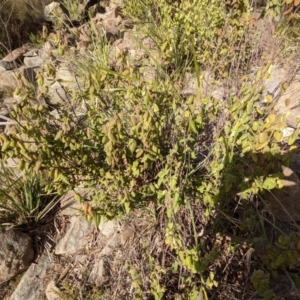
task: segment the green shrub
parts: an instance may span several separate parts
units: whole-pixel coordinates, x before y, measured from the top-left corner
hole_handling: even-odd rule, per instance
[[[74,62],[74,70],[83,83],[77,91],[66,91],[68,98],[65,104],[56,106],[57,116],[47,107],[40,104],[37,99],[50,97],[45,81],[46,76],[57,83],[55,65],[47,64],[37,78],[37,87],[24,86],[14,92],[22,100],[12,109],[11,116],[15,121],[14,134],[1,133],[0,137],[2,159],[16,158],[20,161],[19,169],[27,172],[34,169],[37,174],[47,174],[52,180],[47,186],[48,191],[56,190],[60,194],[78,186],[88,186],[93,188],[93,214],[112,219],[140,208],[146,214],[148,206],[153,206],[155,214],[160,214],[163,239],[166,247],[172,253],[173,261],[168,261],[171,272],[180,268],[184,270],[185,295],[196,300],[200,288],[207,300],[209,291],[216,288],[222,280],[216,271],[224,253],[236,253],[243,242],[248,246],[245,233],[258,219],[253,209],[247,221],[240,225],[233,222],[230,213],[230,208],[245,204],[254,195],[266,189],[281,187],[280,175],[281,165],[287,165],[292,154],[296,149],[295,143],[299,129],[288,139],[284,139],[282,132],[286,125],[284,116],[275,115],[273,99],[270,95],[263,99],[263,85],[270,73],[270,64],[263,67],[254,75],[241,75],[245,70],[242,66],[235,78],[233,73],[226,74],[235,55],[231,48],[240,42],[246,58],[253,48],[241,38],[246,31],[243,27],[247,21],[249,9],[245,1],[236,1],[236,6],[225,6],[224,1],[184,1],[173,3],[162,1],[126,1],[123,10],[126,15],[134,17],[140,31],[145,32],[155,40],[161,57],[151,65],[156,73],[152,80],[145,79],[139,66],[125,53],[118,53],[113,70],[108,63],[113,52],[108,42],[93,34],[93,43],[87,55],[67,59],[68,55],[62,53],[64,60]],[[222,101],[205,95],[201,89],[203,77],[202,69],[212,69],[212,77],[234,77],[228,81],[228,94]],[[149,290],[157,300],[163,298],[168,291],[162,282],[166,275],[159,260],[148,255],[151,266],[147,271],[152,283]],[[187,70],[194,71],[199,87],[194,95],[187,97],[180,93],[183,79]],[[143,292],[138,267],[128,268],[138,297]],[[221,235],[227,235],[228,222],[234,227],[232,241],[224,243]],[[222,229],[220,215],[229,220]],[[233,93],[232,83],[238,80],[238,89]],[[58,41],[58,48],[67,50],[65,45]],[[242,237],[234,236],[237,231],[242,232]],[[278,255],[270,252],[270,260]],[[201,231],[210,233],[202,238]],[[257,285],[258,291],[265,292]]]
[[[243,0],[235,1],[228,5],[226,1],[218,0],[209,1],[207,0],[177,1],[157,0],[155,1],[124,1],[123,8],[124,14],[136,22],[141,30],[154,39],[162,54],[162,59],[165,64],[174,69],[182,68],[184,62],[188,61],[193,62],[193,44],[196,51],[196,58],[201,68],[206,68],[215,69],[225,76],[233,57],[237,55],[234,49],[239,45],[244,33],[244,28],[247,27],[250,9],[248,2]]]

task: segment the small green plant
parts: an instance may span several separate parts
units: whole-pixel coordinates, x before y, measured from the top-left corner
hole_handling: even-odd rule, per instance
[[[251,280],[252,283],[254,287],[258,292],[261,297],[263,297],[264,300],[274,300],[278,299],[275,294],[273,290],[270,288],[269,281],[269,275],[265,273],[261,270],[255,270],[252,275]]]
[[[43,45],[45,41],[44,40],[40,34],[36,34],[30,33],[29,35],[29,39],[31,43],[35,46],[39,48],[43,46],[41,45]]]
[[[16,226],[17,225],[32,225],[36,224],[44,218],[57,204],[58,198],[55,193],[46,193],[44,189],[46,184],[45,179],[31,171],[27,171],[22,174],[14,173],[16,171],[2,165],[1,170],[0,205],[0,212],[1,226],[10,225]]]

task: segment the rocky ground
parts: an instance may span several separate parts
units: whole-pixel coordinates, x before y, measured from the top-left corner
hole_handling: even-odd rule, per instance
[[[125,274],[124,255],[129,256],[136,251],[137,240],[146,232],[146,236],[150,235],[151,220],[140,219],[137,211],[132,217],[109,221],[101,220],[100,225],[96,226],[87,220],[89,209],[75,200],[74,192],[70,192],[61,198],[49,225],[49,230],[42,242],[34,240],[20,229],[16,231],[5,231],[1,232],[0,258],[0,298],[13,300],[60,299],[118,299],[111,295],[97,295],[97,289],[110,281],[114,281],[116,289],[114,293],[123,299],[132,299],[132,289],[129,278]],[[86,22],[79,26],[72,26],[73,33],[61,31],[47,33],[47,39],[40,48],[27,44],[10,52],[0,62],[0,90],[2,94],[2,106],[0,114],[0,125],[5,132],[9,132],[14,121],[10,117],[10,108],[21,99],[16,91],[20,83],[20,78],[29,84],[37,81],[41,73],[46,78],[50,99],[40,99],[41,104],[50,107],[53,115],[60,116],[54,106],[68,101],[66,90],[78,90],[85,84],[74,72],[71,62],[61,61],[56,39],[61,34],[70,47],[63,49],[71,54],[76,52],[82,55],[88,51],[92,42],[90,38],[91,24]],[[152,69],[143,64],[143,60],[149,59],[149,52],[152,59],[158,59],[157,50],[151,39],[141,34],[137,37],[129,22],[121,16],[119,3],[110,2],[106,7],[102,7],[91,21],[99,35],[105,35],[114,49],[110,56],[110,66],[116,69],[116,53],[128,52],[133,60],[140,61],[146,78],[151,81]],[[286,117],[287,125],[283,132],[284,136],[289,136],[297,127],[297,120],[300,116],[300,74],[293,67],[274,65],[270,77],[265,84],[265,91],[276,98],[276,108],[278,114],[290,112]],[[299,156],[295,155],[291,167],[283,169],[284,179],[284,189],[274,191],[282,200],[282,204],[296,222],[300,222],[299,203],[300,182],[298,176],[300,172],[300,163]],[[44,17],[50,23],[54,10],[59,12],[62,19],[69,21],[68,12],[57,3],[53,2],[45,8]],[[221,85],[216,86],[208,80],[202,84],[208,93],[221,100],[227,90]],[[286,224],[288,220],[277,203],[269,200],[270,207],[279,224]],[[196,81],[191,74],[186,74],[186,85],[182,87],[182,94],[194,94],[197,89]],[[56,78],[47,77],[45,66],[50,63],[55,66]],[[161,237],[157,236],[152,240],[154,251],[158,250],[162,242]],[[265,24],[258,24],[257,31],[266,34],[264,28]],[[65,279],[73,283],[69,291],[64,285]],[[81,189],[76,193],[88,195],[89,190]],[[81,106],[75,113],[79,116],[85,112]],[[82,289],[89,290],[90,294],[80,295]],[[283,291],[293,297],[293,291]],[[284,93],[279,92],[284,84],[285,88]],[[10,161],[11,166],[19,162]],[[284,299],[295,299],[285,295]],[[200,292],[197,299],[203,299]]]

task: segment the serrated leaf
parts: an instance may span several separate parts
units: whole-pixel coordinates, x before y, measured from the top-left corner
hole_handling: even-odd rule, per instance
[[[250,115],[252,113],[253,109],[253,103],[251,100],[249,103],[248,101],[247,108],[247,114]]]
[[[298,136],[298,131],[296,134],[296,131],[289,137],[288,142],[289,147],[290,146],[294,144]]]
[[[264,182],[263,183],[263,188],[266,189],[270,190],[276,188],[277,186],[277,180],[274,178],[266,178]]]

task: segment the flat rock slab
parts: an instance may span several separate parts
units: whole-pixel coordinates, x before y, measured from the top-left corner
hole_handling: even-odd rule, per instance
[[[12,70],[8,71],[0,71],[0,90],[3,91],[13,91],[18,87],[17,72]]]
[[[41,66],[44,62],[46,60],[38,56],[34,56],[36,57],[26,57],[24,58],[24,62],[25,66],[32,67]]]
[[[27,50],[27,47],[25,46],[18,48],[9,53],[8,55],[3,58],[3,60],[10,62],[16,61],[18,60],[22,60],[24,54]]]
[[[89,278],[89,282],[98,286],[100,286],[104,283],[108,273],[105,267],[105,260],[106,256],[108,256],[112,255],[115,250],[117,250],[120,244],[120,235],[118,231],[115,231],[113,235],[109,238],[102,250],[96,254],[92,269]],[[103,236],[101,233],[98,238],[98,243],[101,244],[101,241]]]
[[[8,280],[18,274],[24,270],[30,265],[34,258],[34,253],[31,240],[27,234],[20,232],[10,230],[0,234],[0,241],[1,239],[0,248],[0,283]]]
[[[45,292],[47,299],[48,300],[59,300],[61,299],[58,295],[60,291],[55,284],[55,283],[53,280],[49,282],[45,291]]]
[[[51,263],[49,257],[44,255],[39,259],[37,264],[31,266],[23,276],[21,280],[13,294],[11,295],[10,300],[32,300],[43,299],[43,295],[45,295],[46,283],[44,279]]]
[[[55,253],[59,255],[60,254],[71,254],[75,253],[82,248],[87,244],[87,239],[88,235],[92,232],[94,225],[86,220],[81,216],[73,216],[70,220],[70,224],[65,235],[58,243],[55,249]]]
[[[64,215],[72,216],[78,214],[78,211],[82,209],[82,204],[78,201],[75,198],[76,194],[83,198],[84,199],[89,199],[90,201],[90,195],[91,191],[87,189],[81,188],[76,188],[75,191],[72,190],[63,195],[60,199],[60,201],[62,213]]]
[[[286,115],[286,121],[288,126],[295,128],[297,127],[297,118],[300,118],[300,74],[296,74],[295,76],[291,76],[287,70],[278,66],[273,66],[269,78],[265,81],[264,86],[264,96],[268,94],[272,95],[276,102],[275,108],[278,114],[282,114]],[[287,85],[284,92],[283,91],[284,85]]]
[[[117,230],[118,232],[118,225],[116,221],[114,220],[112,220],[105,222],[103,218],[102,218],[100,222],[99,227],[98,227],[102,235],[103,235],[107,238],[110,238]]]

